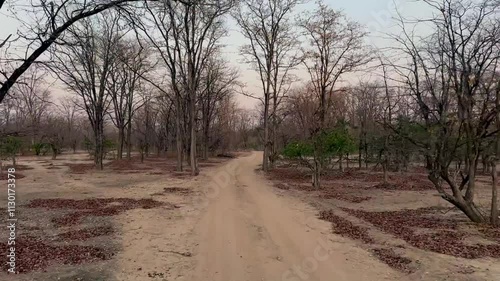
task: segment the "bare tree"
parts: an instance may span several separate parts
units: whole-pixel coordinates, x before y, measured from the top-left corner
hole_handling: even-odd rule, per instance
[[[312,14],[307,15],[301,19],[300,26],[304,31],[305,37],[309,44],[303,51],[304,55],[304,64],[310,76],[313,90],[316,95],[319,103],[316,113],[317,122],[311,131],[312,138],[321,139],[317,136],[324,134],[327,124],[325,123],[327,111],[331,108],[331,99],[338,81],[345,74],[356,70],[361,66],[366,64],[369,60],[368,52],[363,43],[364,38],[366,34],[358,23],[348,20],[341,12],[337,12],[320,1],[317,8]],[[321,149],[322,145],[318,143],[315,143],[313,183],[313,187],[320,187],[320,180],[321,170],[323,165],[322,160],[324,153]]]
[[[500,79],[496,82],[495,97],[495,106],[496,110],[495,125],[497,132],[493,143],[494,147],[494,155],[492,155],[491,167],[492,183],[492,199],[491,206],[490,221],[493,226],[499,226],[499,212],[498,199],[497,178],[498,174],[497,167],[497,162],[500,156]]]
[[[222,16],[228,12],[234,4],[234,0],[218,1],[190,1],[169,1],[145,5],[145,12],[140,21],[136,21],[136,27],[143,35],[147,37],[158,53],[168,71],[171,81],[171,86],[175,95],[177,138],[178,169],[182,169],[182,135],[181,128],[182,118],[180,114],[184,98],[187,103],[189,117],[187,122],[189,133],[189,156],[192,175],[199,174],[197,163],[196,117],[197,113],[197,96],[200,89],[200,83],[203,71],[209,58],[217,48],[217,43],[225,33]],[[151,28],[157,31],[158,36],[150,32]],[[162,89],[167,95],[169,92]]]
[[[500,24],[497,16],[500,9],[500,2],[488,0],[474,1],[466,0],[456,1],[446,0],[442,1],[426,0],[425,2],[434,12],[434,18],[418,21],[417,24],[431,25],[433,29],[429,36],[414,34],[414,21],[409,22],[400,17],[401,34],[393,36],[400,46],[396,55],[403,59],[393,63],[394,71],[402,78],[397,81],[403,83],[418,104],[419,116],[415,121],[423,126],[428,134],[424,139],[412,139],[426,156],[430,179],[442,197],[462,211],[474,222],[486,222],[486,217],[475,203],[476,176],[478,161],[486,140],[494,133],[490,129],[496,115],[496,109],[492,102],[495,98],[495,91],[480,86],[498,70],[500,31]],[[457,183],[453,178],[453,172],[450,168],[451,163],[459,160],[465,162],[465,167],[460,168],[461,180]]]
[[[129,125],[133,117],[134,112],[137,107],[137,103],[134,103],[134,95],[141,84],[139,80],[146,72],[150,70],[150,66],[147,61],[147,50],[141,45],[129,40],[122,40],[117,49],[118,54],[117,61],[113,64],[113,68],[110,72],[108,86],[109,93],[110,91],[113,108],[113,114],[111,114],[111,119],[118,130],[118,136],[117,153],[118,159],[122,159],[125,141],[129,144],[131,143],[130,136],[126,129],[129,128],[130,131]],[[130,159],[130,153],[131,145],[127,146],[127,158]]]
[[[22,120],[23,126],[30,131],[32,145],[39,141],[41,137],[39,133],[42,118],[46,116],[51,105],[49,86],[44,80],[45,72],[43,69],[36,67],[31,69],[23,76],[13,89],[13,99],[16,105],[16,113],[18,121]]]
[[[264,146],[264,152],[262,168],[266,172],[270,167],[270,158],[273,162],[277,155],[276,146],[276,136],[278,107],[283,95],[289,88],[292,78],[290,71],[296,66],[298,61],[295,55],[297,44],[296,36],[293,31],[293,26],[290,20],[291,13],[296,5],[302,2],[301,0],[245,0],[240,3],[237,10],[233,15],[241,29],[243,35],[249,43],[241,48],[241,53],[245,58],[247,63],[251,64],[258,73],[263,91],[263,108]],[[272,101],[272,122],[270,127],[270,107]]]
[[[10,35],[3,39],[0,39],[0,51],[6,53],[6,57],[1,60],[0,73],[2,78],[0,81],[0,103],[2,102],[9,91],[24,73],[43,56],[46,52],[72,25],[81,20],[95,15],[110,8],[118,7],[122,7],[129,2],[133,2],[138,0],[124,0],[96,1],[92,0],[83,2],[75,0],[64,0],[59,3],[43,1],[31,1],[31,10],[22,11],[32,16],[35,22],[23,22],[26,28],[18,32],[18,36],[14,38]],[[22,41],[21,46],[25,46],[24,56],[19,58],[16,52],[9,52],[8,47],[16,43],[15,40]],[[4,7],[5,0],[0,1],[0,9]]]
[[[60,100],[60,111],[63,117],[66,126],[64,129],[67,133],[67,138],[66,142],[69,144],[73,151],[73,153],[76,153],[77,146],[79,138],[79,134],[77,130],[77,118],[80,116],[79,111],[78,101],[75,96],[71,97],[66,96]]]
[[[200,96],[200,106],[202,117],[202,158],[207,160],[209,147],[211,126],[218,112],[219,104],[228,96],[234,92],[234,88],[237,84],[238,73],[236,69],[231,68],[225,60],[213,57],[208,59],[207,67],[204,72],[202,82],[201,81],[202,89]]]
[[[83,106],[92,127],[94,136],[94,161],[97,169],[103,169],[104,146],[104,126],[105,116],[110,105],[111,101],[107,88],[110,73],[117,60],[117,51],[118,43],[122,35],[118,32],[119,17],[110,13],[91,20],[84,20],[71,28],[71,37],[65,36],[66,44],[54,52],[55,63],[51,66],[54,72],[70,91],[80,96],[83,102]]]

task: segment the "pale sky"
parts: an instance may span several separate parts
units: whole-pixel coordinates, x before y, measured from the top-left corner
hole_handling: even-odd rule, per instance
[[[427,7],[417,0],[324,0],[326,4],[337,10],[342,10],[349,18],[358,22],[366,27],[370,34],[369,38],[367,38],[367,44],[377,47],[383,47],[390,43],[384,38],[384,33],[391,32],[396,32],[399,30],[395,26],[395,21],[391,18],[396,15],[396,7],[399,12],[406,17],[414,17],[429,16],[430,12]],[[229,37],[225,42],[227,55],[235,66],[239,67],[241,75],[241,79],[247,86],[247,90],[258,95],[262,92],[256,71],[251,70],[250,66],[240,63],[241,59],[238,53],[238,47],[245,43],[245,40],[239,32],[234,22],[230,21],[228,25],[231,27]],[[246,108],[253,109],[259,101],[243,96],[239,96],[238,99],[241,105]],[[307,4],[303,4],[297,8],[297,12],[315,9],[314,1],[311,1]],[[307,74],[301,70],[300,75],[300,79],[305,82],[308,78]],[[354,74],[349,78],[357,82],[360,74]]]
[[[387,41],[381,38],[384,32],[397,32],[394,28],[394,21],[390,18],[395,15],[396,6],[401,13],[407,17],[429,16],[429,10],[417,0],[325,0],[325,3],[338,10],[342,10],[351,19],[357,21],[366,27],[370,33],[367,43],[374,46],[379,47],[387,45]],[[250,69],[250,66],[241,63],[241,58],[239,55],[239,47],[245,43],[245,39],[239,33],[237,27],[233,21],[230,19],[227,25],[230,29],[229,36],[224,39],[225,49],[225,57],[229,59],[231,63],[239,69],[241,75],[240,80],[247,85],[247,91],[257,95],[261,94],[260,85],[258,81],[256,72]],[[7,16],[13,12],[3,7],[0,17],[0,38],[4,38],[8,34],[15,33],[18,27],[15,20]],[[238,102],[245,108],[253,109],[259,101],[243,96],[237,96]],[[314,0],[306,4],[300,5],[295,12],[299,13],[306,10],[314,9]],[[301,80],[306,81],[308,77],[301,74]],[[357,76],[349,79],[357,80]]]

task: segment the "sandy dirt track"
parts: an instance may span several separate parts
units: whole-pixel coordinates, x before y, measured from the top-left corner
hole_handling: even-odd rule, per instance
[[[348,241],[330,233],[331,225],[316,218],[317,211],[296,199],[278,196],[264,178],[255,171],[261,161],[261,153],[255,152],[248,156],[236,159],[209,173],[211,181],[204,196],[207,205],[195,230],[198,247],[196,251],[196,264],[191,276],[187,280],[211,281],[302,280],[329,280],[340,281],[373,280],[405,280],[405,277],[374,258],[368,252],[358,248]]]

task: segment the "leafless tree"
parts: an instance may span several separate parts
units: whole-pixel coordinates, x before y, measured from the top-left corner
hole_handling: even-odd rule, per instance
[[[16,7],[16,3],[12,3],[14,10],[22,9],[24,13],[30,15],[26,18],[31,18],[35,20],[31,22],[20,19],[24,28],[18,32],[17,36],[10,35],[5,38],[0,38],[0,51],[5,52],[5,57],[0,60],[0,73],[1,77],[0,84],[0,103],[2,102],[9,91],[14,85],[29,68],[43,57],[46,52],[72,25],[81,20],[88,18],[108,9],[116,7],[124,7],[127,3],[137,1],[138,0],[82,1],[75,0],[47,1],[39,1],[31,0],[29,5],[22,8]],[[19,57],[18,52],[10,51],[9,47],[17,44],[26,50]],[[0,5],[0,9],[4,8],[5,1],[1,0]]]
[[[83,20],[71,28],[71,36],[65,36],[66,44],[54,52],[55,63],[51,65],[54,72],[70,91],[80,96],[83,102],[83,107],[88,117],[94,133],[94,161],[97,169],[103,169],[104,145],[104,129],[105,117],[111,101],[107,86],[110,74],[117,59],[117,51],[118,43],[122,35],[119,31],[119,16],[109,13],[92,19]]]
[[[313,89],[319,103],[316,113],[317,121],[311,132],[311,136],[315,137],[324,133],[326,126],[325,121],[327,112],[331,106],[331,99],[338,81],[344,74],[355,71],[361,66],[366,64],[369,60],[368,51],[363,41],[366,34],[363,29],[359,24],[348,19],[340,12],[334,10],[320,1],[317,8],[313,13],[305,15],[300,21],[300,26],[303,30],[308,46],[304,48],[304,64],[310,76]],[[322,166],[321,160],[324,153],[321,149],[322,145],[315,145],[314,162],[313,186],[320,187],[320,178]]]
[[[178,159],[177,168],[182,170],[182,123],[183,116],[179,114],[182,110],[183,102],[187,102],[188,116],[186,125],[189,131],[189,157],[191,168],[191,174],[198,175],[197,156],[196,124],[197,114],[197,96],[200,89],[200,81],[208,59],[217,48],[218,41],[225,33],[223,26],[223,17],[234,5],[234,0],[214,1],[190,1],[169,1],[145,4],[145,13],[134,21],[136,28],[143,36],[147,37],[158,53],[170,77],[170,85],[175,95],[176,114],[177,155]],[[170,92],[158,87],[166,94]]]
[[[118,130],[118,134],[117,155],[118,159],[122,159],[125,140],[127,143],[127,158],[130,159],[131,140],[130,137],[130,123],[133,117],[134,112],[139,105],[134,99],[134,95],[139,87],[141,78],[151,67],[147,60],[148,52],[142,45],[130,40],[121,40],[117,49],[118,54],[117,59],[113,66],[109,76],[108,89],[111,95],[113,114],[111,114],[111,119]]]
[[[434,18],[422,20],[415,23],[433,27],[432,33],[427,37],[414,33],[415,21],[410,22],[400,17],[401,33],[392,37],[400,46],[395,54],[402,59],[392,62],[394,70],[402,78],[397,81],[405,85],[418,105],[420,119],[415,121],[422,124],[428,133],[428,137],[415,142],[426,156],[430,179],[442,197],[462,211],[474,222],[486,222],[486,217],[478,207],[475,201],[477,166],[485,141],[496,132],[491,130],[497,111],[492,101],[496,98],[492,87],[481,87],[492,74],[498,72],[500,33],[500,24],[498,17],[500,2],[489,0],[474,1],[468,0],[455,1],[447,0],[424,0],[433,11]],[[462,176],[459,182],[454,181],[450,167],[451,163],[459,159],[464,161],[465,167],[459,171]]]
[[[358,128],[358,167],[362,168],[364,159],[365,168],[368,168],[369,160],[369,135],[372,135],[381,128],[376,123],[380,114],[382,104],[379,100],[381,97],[380,92],[381,88],[379,84],[375,82],[371,83],[366,82],[362,82],[351,90],[351,99],[349,103],[352,107],[352,111],[351,124]]]
[[[67,96],[60,99],[60,111],[62,116],[64,120],[65,126],[64,130],[67,134],[67,142],[75,154],[79,138],[82,135],[78,132],[77,125],[77,119],[81,116],[78,104],[78,100],[73,96],[71,97]]]
[[[210,140],[210,132],[214,119],[217,115],[220,103],[228,96],[234,93],[234,87],[238,84],[237,79],[239,74],[237,70],[230,67],[226,61],[220,58],[212,57],[208,59],[206,70],[205,69],[201,83],[202,90],[200,94],[200,106],[202,118],[202,158],[207,160]]]
[[[248,43],[242,47],[241,53],[245,58],[247,63],[251,64],[258,73],[263,91],[263,99],[259,98],[263,103],[264,151],[262,168],[266,172],[270,167],[270,159],[273,163],[277,155],[276,138],[278,107],[284,94],[288,91],[293,78],[291,71],[297,64],[296,48],[298,43],[293,24],[290,19],[291,15],[295,6],[303,1],[300,0],[246,0],[241,2],[233,15]],[[270,113],[271,101],[273,107]],[[270,127],[270,116],[272,122]]]
[[[16,110],[17,120],[22,122],[23,127],[29,130],[31,135],[31,145],[40,140],[39,132],[42,119],[48,114],[49,108],[51,106],[49,86],[44,79],[46,72],[42,69],[36,67],[31,69],[23,76],[13,89],[14,94],[12,98],[16,106]]]

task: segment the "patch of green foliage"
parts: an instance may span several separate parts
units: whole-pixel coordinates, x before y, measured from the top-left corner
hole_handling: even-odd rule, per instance
[[[3,159],[13,159],[13,161],[15,161],[15,157],[18,152],[20,151],[22,144],[22,142],[20,138],[12,136],[6,136],[8,137],[4,137],[0,138],[0,157]]]
[[[336,127],[331,130],[321,133],[307,140],[293,141],[286,146],[282,152],[283,156],[290,159],[302,159],[314,156],[315,151],[319,154],[318,156],[324,159],[347,154],[356,151],[356,143],[353,137],[350,133],[347,124],[343,123],[339,123]]]
[[[50,146],[49,144],[45,143],[36,143],[32,145],[32,147],[34,151],[36,156],[43,155],[45,155],[47,153]]]

